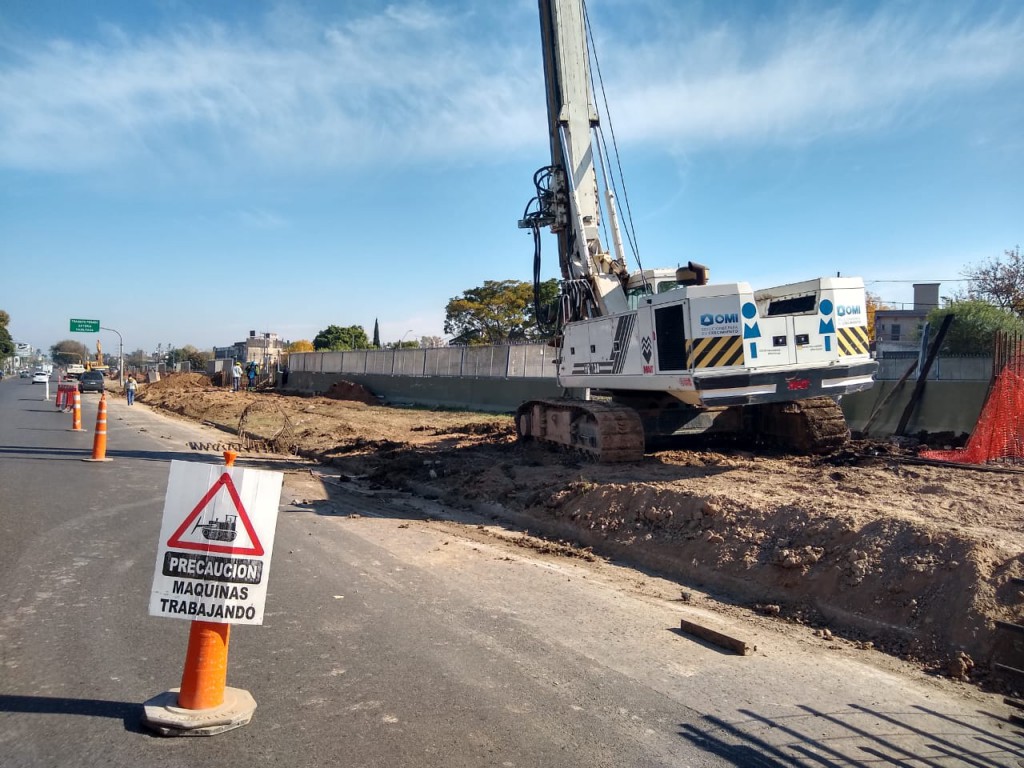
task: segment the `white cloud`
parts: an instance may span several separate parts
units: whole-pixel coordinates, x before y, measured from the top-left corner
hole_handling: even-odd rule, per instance
[[[95,39],[35,41],[7,45],[0,77],[0,167],[67,172],[142,166],[200,173],[207,167],[298,171],[489,156],[543,144],[544,106],[537,27],[528,3],[503,12],[473,5],[452,7],[420,1],[389,5],[374,15],[322,22],[284,5],[261,19],[258,31],[209,21],[178,26],[164,36],[143,36],[106,22]],[[821,134],[876,129],[905,118],[930,100],[1021,79],[1020,52],[1024,47],[1024,15],[934,19],[927,7],[909,17],[887,7],[865,20],[835,11],[762,22],[755,30],[730,21],[680,27],[676,4],[656,5],[639,39],[618,35],[614,18],[597,18],[604,74],[610,86],[619,139],[683,145],[723,141],[798,142]]]
[[[243,209],[236,213],[237,219],[250,228],[264,230],[271,230],[284,228],[288,226],[288,222],[282,217],[272,212],[260,209]]]
[[[532,111],[532,125],[543,125],[540,74],[503,71],[503,61],[515,62],[518,56],[500,56],[496,41],[474,37],[457,16],[442,16],[426,3],[415,3],[337,25],[315,25],[279,11],[265,23],[278,23],[274,35],[259,35],[213,23],[177,28],[166,37],[133,37],[107,24],[102,39],[76,43],[64,39],[20,48],[10,58],[18,63],[0,70],[0,165],[19,168],[76,171],[156,159],[161,165],[200,167],[210,161],[304,170],[457,155],[521,146],[527,133],[516,129]]]
[[[764,21],[756,31],[725,23],[687,35],[668,22],[654,27],[678,36],[654,39],[639,59],[617,49],[612,66],[617,73],[618,122],[626,135],[650,141],[695,144],[721,141],[802,142],[823,134],[882,129],[902,120],[911,120],[927,106],[975,89],[1024,80],[1020,52],[1024,46],[1024,15],[973,20],[934,14],[928,5],[908,16],[885,5],[870,18],[856,18],[839,11],[792,16],[769,23]]]

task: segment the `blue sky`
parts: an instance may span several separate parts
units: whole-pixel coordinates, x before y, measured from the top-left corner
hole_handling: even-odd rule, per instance
[[[10,313],[13,338],[43,348],[68,337],[93,346],[96,336],[68,332],[69,318],[97,319],[122,333],[126,351],[189,344],[202,348],[233,343],[253,330],[306,340],[328,325],[380,325],[382,341],[441,335],[446,302],[486,280],[532,280],[532,241],[516,224],[532,191],[532,173],[548,160],[538,19],[534,0],[199,2],[195,0],[5,0],[0,6],[0,308]],[[715,281],[745,280],[757,288],[829,274],[861,275],[885,302],[911,302],[913,281],[943,281],[942,294],[954,292],[965,267],[995,257],[1024,240],[1024,5],[1016,0],[910,2],[589,0],[590,12],[643,265],[648,268],[695,260],[710,266]],[[547,238],[544,277],[558,274],[553,241]],[[116,335],[101,333],[104,350],[116,350]]]

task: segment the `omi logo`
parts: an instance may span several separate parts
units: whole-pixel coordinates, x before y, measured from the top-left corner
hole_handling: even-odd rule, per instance
[[[705,313],[700,315],[700,324],[703,326],[708,326],[720,324],[739,324],[739,313],[717,314]]]

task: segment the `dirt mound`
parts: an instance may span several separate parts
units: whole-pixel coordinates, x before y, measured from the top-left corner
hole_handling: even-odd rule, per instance
[[[899,656],[938,663],[952,649],[961,648],[981,658],[991,653],[989,622],[995,615],[1010,621],[1015,610],[1010,603],[998,600],[998,591],[1009,595],[1008,574],[1024,574],[1024,559],[1018,546],[978,530],[953,531],[897,506],[879,514],[874,505],[837,504],[829,493],[736,495],[717,488],[702,489],[699,482],[613,483],[575,481],[533,499],[529,511],[534,516],[560,521],[585,532],[585,540],[628,555],[638,549],[633,558],[728,594],[730,598],[744,604],[781,603],[784,616],[822,625],[843,625]],[[918,494],[937,494],[939,488],[920,474],[892,471],[892,481],[910,484]],[[800,474],[823,490],[847,482],[845,475],[833,479],[808,467]],[[736,479],[743,485],[742,471],[736,471]]]
[[[352,401],[364,403],[370,405],[376,405],[380,404],[381,400],[363,386],[353,382],[341,380],[332,384],[329,390],[323,394],[329,399]]]
[[[1020,658],[1005,658],[995,620],[1024,624],[1024,591],[1011,580],[1024,574],[1024,473],[981,471],[963,467],[921,465],[904,443],[856,443],[841,454],[815,458],[725,450],[665,450],[648,453],[640,463],[600,465],[532,443],[517,443],[512,417],[437,410],[382,407],[370,394],[370,402],[213,389],[199,374],[174,376],[146,388],[146,402],[235,433],[241,428],[249,439],[271,443],[286,437],[294,452],[340,467],[345,474],[368,476],[376,484],[403,489],[481,511],[502,509],[528,527],[714,590],[725,599],[793,621],[808,623],[944,671],[964,653],[972,660],[971,679],[984,679],[995,661],[1024,667]],[[264,398],[267,407],[249,407]]]
[[[211,388],[211,381],[205,374],[195,373],[177,373],[168,375],[153,383],[147,384],[145,388],[147,392],[194,391],[206,390]]]
[[[432,427],[426,426],[412,427],[410,431],[417,431],[428,432],[434,435],[456,435],[460,434],[469,435],[512,435],[514,427],[506,421],[497,420],[488,422],[475,422],[445,427]]]
[[[1003,685],[991,676],[992,663],[1013,663],[1003,637],[993,628],[996,619],[1019,624],[1024,616],[1024,594],[1011,580],[1024,575],[1024,474],[904,464],[914,457],[891,446],[878,445],[877,456],[849,453],[826,459],[707,451],[666,451],[648,455],[642,462],[615,467],[583,463],[569,454],[550,454],[534,445],[476,443],[455,451],[426,454],[421,446],[405,461],[393,455],[371,477],[423,493],[432,488],[448,504],[503,508],[526,517],[533,529],[574,540],[597,551],[712,590],[727,600],[755,609],[768,603],[784,619],[820,627],[944,673],[961,653],[975,662],[972,679]]]

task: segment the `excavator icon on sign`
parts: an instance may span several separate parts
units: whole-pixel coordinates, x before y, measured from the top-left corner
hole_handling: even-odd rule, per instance
[[[236,524],[237,516],[228,514],[223,521],[213,518],[205,524],[201,524],[201,518],[196,522],[192,529],[193,533],[198,527],[200,529],[204,538],[208,540],[229,542],[234,541],[237,535]]]

